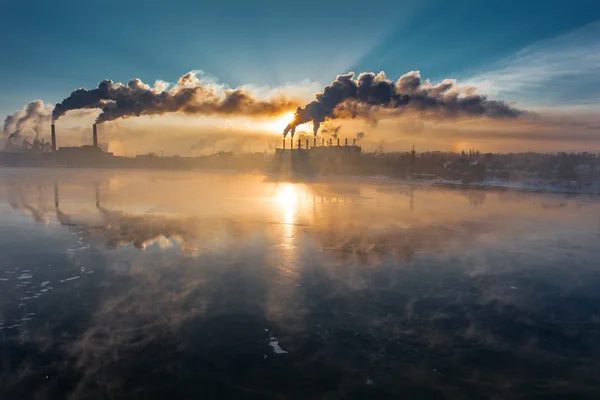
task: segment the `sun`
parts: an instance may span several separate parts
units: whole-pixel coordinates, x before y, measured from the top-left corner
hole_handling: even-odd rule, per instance
[[[281,134],[285,128],[294,118],[294,112],[290,111],[276,117],[269,121],[265,124],[265,128],[271,132]]]

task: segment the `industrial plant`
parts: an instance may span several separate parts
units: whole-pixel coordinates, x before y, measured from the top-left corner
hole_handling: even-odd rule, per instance
[[[0,165],[10,167],[26,166],[41,167],[94,167],[117,168],[190,169],[231,169],[245,171],[276,171],[280,174],[284,171],[291,175],[322,172],[324,166],[341,165],[360,158],[362,154],[362,148],[356,144],[356,137],[350,146],[347,138],[342,146],[339,137],[335,144],[331,138],[327,141],[323,138],[318,147],[316,137],[311,148],[309,141],[298,140],[294,148],[293,136],[288,147],[277,148],[274,154],[267,155],[261,152],[237,154],[221,151],[208,155],[197,157],[172,156],[168,157],[160,156],[155,153],[139,154],[134,157],[117,156],[100,147],[98,139],[98,125],[93,123],[91,145],[73,146],[59,146],[56,123],[51,123],[51,142],[36,139],[32,144],[25,139],[20,147],[8,139],[4,150],[0,154]]]
[[[113,157],[113,154],[105,151],[100,148],[98,144],[98,131],[96,123],[92,128],[92,145],[87,145],[71,147],[64,146],[60,148],[57,144],[56,124],[51,124],[51,142],[46,142],[37,138],[31,143],[25,139],[20,146],[16,145],[10,137],[7,141],[4,151],[0,152],[0,165],[5,166],[30,166],[41,167],[46,166],[50,167],[54,166],[75,167],[97,167],[110,166],[110,161]]]
[[[56,124],[51,126],[51,141],[47,142],[37,137],[32,141],[23,140],[21,145],[16,145],[13,136],[7,139],[4,151],[0,152],[0,166],[13,167],[132,168],[186,170],[226,170],[272,174],[280,178],[307,178],[331,175],[362,176],[381,176],[454,185],[477,185],[511,187],[518,183],[518,187],[529,187],[533,190],[543,190],[550,186],[557,190],[600,192],[600,156],[594,153],[551,153],[547,154],[527,153],[505,154],[482,153],[475,149],[459,152],[418,152],[414,149],[401,152],[386,152],[381,149],[366,153],[357,142],[361,136],[351,139],[315,137],[311,140],[305,137],[284,139],[281,146],[271,153],[251,152],[237,154],[232,152],[218,151],[213,154],[196,157],[158,155],[154,153],[137,155],[133,157],[116,156],[99,144],[99,130],[95,123],[91,130],[91,144],[71,147],[59,146]]]

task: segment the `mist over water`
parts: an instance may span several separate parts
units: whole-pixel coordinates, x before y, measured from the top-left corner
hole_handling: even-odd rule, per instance
[[[594,398],[600,395],[597,377],[600,370],[600,252],[600,203],[598,197],[500,191],[423,188],[361,180],[283,182],[254,175],[122,171],[2,170],[0,176],[0,398],[294,398],[517,398]]]

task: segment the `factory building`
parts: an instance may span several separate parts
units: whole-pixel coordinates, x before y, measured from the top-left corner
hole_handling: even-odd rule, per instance
[[[310,142],[307,138],[304,143],[301,139],[297,140],[295,148],[277,148],[270,168],[272,172],[276,172],[284,175],[296,175],[294,174],[309,175],[319,173],[338,166],[348,165],[354,163],[360,159],[362,154],[362,148],[356,144],[356,139],[353,140],[352,145],[348,144],[347,138],[342,146],[339,137],[335,142],[332,138],[326,142],[324,138],[321,139],[321,146],[314,146],[317,142],[316,137],[313,141],[313,147],[309,147]]]
[[[298,139],[296,148],[276,148],[276,157],[281,157],[285,154],[294,154],[300,158],[304,158],[319,162],[323,162],[346,161],[361,156],[362,152],[361,146],[356,145],[356,141],[354,138],[352,146],[348,144],[348,139],[345,139],[345,145],[340,145],[340,139],[338,138],[334,145],[333,139],[329,139],[327,143],[323,138],[320,146],[309,147],[309,139],[306,140],[306,147],[302,149],[302,141]]]

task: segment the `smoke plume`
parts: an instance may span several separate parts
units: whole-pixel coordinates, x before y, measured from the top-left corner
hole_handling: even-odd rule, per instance
[[[339,131],[341,130],[341,125],[337,125],[339,126],[324,127],[321,131],[322,134],[328,134],[332,136],[334,140],[338,138]]]
[[[46,128],[51,118],[51,106],[45,104],[40,100],[35,100],[31,102],[21,110],[19,110],[5,118],[3,128],[4,133],[10,139],[22,137],[29,131],[34,132],[36,137],[38,136],[40,131]]]
[[[164,81],[157,81],[153,88],[138,79],[133,79],[126,85],[108,80],[104,80],[99,83],[97,88],[89,90],[80,88],[74,91],[60,103],[56,105],[52,114],[52,119],[56,120],[70,110],[83,109],[102,109],[102,111],[95,122],[99,123],[124,118],[146,115],[161,115],[167,113],[180,113],[192,115],[212,115],[267,116],[280,114],[285,111],[295,108],[299,103],[283,96],[278,96],[266,99],[258,99],[244,89],[228,89],[200,80],[196,72],[192,71],[182,76],[171,89]]]
[[[214,136],[208,136],[202,137],[196,142],[193,145],[189,147],[188,152],[203,151],[215,146],[219,142],[225,139],[221,136],[212,135]]]
[[[376,75],[372,73],[361,73],[356,80],[353,72],[339,76],[331,83],[324,88],[322,93],[317,94],[315,100],[297,109],[294,119],[284,130],[284,137],[290,131],[294,131],[297,126],[312,121],[315,136],[321,124],[328,119],[363,117],[371,119],[373,111],[380,109],[389,109],[399,112],[414,110],[425,116],[436,118],[454,118],[464,116],[498,118],[515,118],[524,113],[504,102],[487,99],[485,95],[476,94],[474,88],[460,88],[454,80],[446,79],[434,86],[428,81],[422,81],[419,71],[412,71],[402,76],[397,82],[390,81],[382,71]]]

